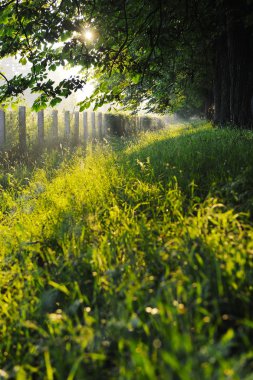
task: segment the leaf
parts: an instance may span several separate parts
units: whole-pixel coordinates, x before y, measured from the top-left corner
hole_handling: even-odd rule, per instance
[[[54,107],[55,105],[59,104],[62,100],[62,98],[58,97],[55,98],[50,101],[50,106]]]
[[[53,369],[51,363],[49,351],[47,351],[49,350],[45,351],[44,356],[46,369],[47,375],[47,379],[49,380],[53,380],[54,378],[53,373]]]
[[[51,71],[55,71],[57,67],[56,64],[53,64],[49,66],[49,70]]]
[[[42,65],[37,65],[33,67],[33,69],[36,74],[40,73],[43,68]]]
[[[133,78],[132,76],[132,81],[134,84],[138,84],[139,83],[141,78],[141,74],[136,74]]]
[[[78,103],[78,106],[80,106],[80,112],[84,111],[84,110],[89,108],[91,104],[90,100],[86,99],[88,100],[85,100],[81,102]]]
[[[71,36],[72,34],[73,33],[69,31],[64,33],[61,35],[61,41],[63,42],[67,41]]]
[[[34,322],[29,320],[27,320],[23,322],[22,325],[28,329],[34,330],[39,332],[44,338],[47,338],[48,336],[47,332],[41,327]]]
[[[40,98],[38,99],[36,99],[32,106],[32,110],[34,110],[36,112],[41,111],[39,110],[46,109],[47,107],[47,103]]]
[[[25,57],[21,57],[23,58],[20,58],[19,63],[23,64],[21,65],[26,65],[27,63],[27,59]]]
[[[62,284],[57,283],[53,281],[49,281],[48,284],[54,288],[58,290],[67,295],[71,294],[70,293],[66,286]]]
[[[74,380],[75,378],[75,376],[79,366],[83,359],[83,355],[79,357],[74,363],[67,378],[67,380]]]
[[[235,334],[233,330],[234,329],[229,329],[223,336],[221,341],[223,344],[227,344],[229,342],[233,339]]]

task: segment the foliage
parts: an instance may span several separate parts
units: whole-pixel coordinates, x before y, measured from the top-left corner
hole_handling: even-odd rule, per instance
[[[212,21],[215,20],[213,5],[206,0],[197,5],[195,1],[180,2],[176,1],[164,2],[160,0],[128,1],[117,2],[101,0],[95,3],[89,0],[72,2],[67,0],[61,2],[40,0],[30,2],[22,1],[7,1],[2,0],[0,4],[1,15],[0,22],[3,26],[0,36],[1,45],[0,56],[20,54],[20,63],[31,62],[31,73],[24,77],[20,75],[6,81],[5,85],[1,87],[1,100],[14,96],[29,87],[35,92],[42,92],[35,104],[34,109],[44,108],[47,104],[55,105],[56,101],[81,88],[87,79],[87,75],[93,75],[97,80],[98,86],[90,100],[84,100],[81,104],[81,108],[87,107],[93,100],[97,108],[105,102],[123,102],[129,108],[139,106],[142,101],[148,100],[147,108],[151,111],[155,110],[160,112],[171,111],[183,106],[186,95],[185,90],[199,94],[212,83],[210,63],[214,55],[210,48],[213,37]],[[69,79],[58,85],[48,78],[48,72],[65,63],[83,66],[83,77]],[[84,32],[88,27],[94,35],[93,41],[85,40]],[[204,103],[202,96],[196,101]]]
[[[1,291],[0,306],[1,334],[0,377],[12,379],[148,379],[249,379],[252,372],[252,245],[252,180],[253,176],[252,133],[212,129],[210,125],[196,126],[185,125],[165,131],[143,134],[137,139],[112,139],[111,143],[86,152],[78,149],[70,160],[69,152],[50,152],[28,164],[6,161],[1,171],[1,223],[0,227],[1,261]]]
[[[64,0],[60,2],[43,0],[30,1],[12,0],[1,0],[0,5],[1,14],[0,57],[19,54],[21,64],[31,64],[31,72],[27,75],[16,75],[11,79],[6,77],[4,73],[0,74],[5,83],[0,88],[0,101],[7,100],[29,88],[40,95],[33,105],[35,110],[55,105],[72,92],[81,89],[89,77],[95,79],[97,84],[93,94],[89,99],[84,99],[80,104],[81,109],[87,108],[92,104],[95,109],[106,103],[116,103],[134,110],[144,104],[147,110],[163,113],[179,111],[187,116],[194,114],[210,117],[215,109],[214,120],[219,123],[231,122],[239,126],[252,126],[252,114],[251,105],[253,78],[251,61],[253,56],[252,34],[253,26],[252,21],[253,5],[252,1],[244,0],[240,2],[222,0],[180,1],[146,0],[112,1],[104,0],[94,1]],[[49,71],[55,71],[58,66],[68,64],[82,67],[82,73],[78,76],[57,83],[49,78]],[[92,41],[86,38],[87,29],[93,37]]]

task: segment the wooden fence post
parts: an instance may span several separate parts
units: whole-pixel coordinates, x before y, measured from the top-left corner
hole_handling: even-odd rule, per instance
[[[107,136],[111,134],[111,114],[107,113],[105,114],[104,115],[104,127],[105,135]]]
[[[25,151],[27,147],[26,142],[26,107],[22,106],[19,106],[19,146],[21,151]]]
[[[135,116],[135,120],[134,118],[135,122],[135,132],[136,134],[139,130],[137,129],[139,129],[138,124],[138,116]]]
[[[52,135],[53,139],[57,139],[58,137],[58,110],[53,110],[52,113]]]
[[[88,114],[85,110],[85,112],[83,112],[83,133],[85,145],[87,143],[88,139]]]
[[[143,120],[142,116],[139,116],[138,120],[139,126],[139,131],[142,132],[143,130]]]
[[[102,118],[103,116],[101,112],[99,112],[98,115],[97,119],[98,127],[98,136],[99,140],[102,140],[103,136],[103,131]]]
[[[74,141],[77,145],[79,141],[79,112],[77,111],[75,112],[74,127]]]
[[[119,120],[120,128],[120,136],[124,136],[126,134],[126,130],[127,120],[125,116],[123,115],[122,115]]]
[[[4,145],[6,141],[6,121],[5,114],[4,110],[1,110],[0,108],[0,147],[1,149]]]
[[[96,130],[95,115],[96,115],[95,112],[91,112],[91,121],[92,135],[92,139],[93,141],[96,137]]]
[[[37,117],[38,134],[38,143],[42,145],[44,144],[44,110],[42,110],[38,112]]]
[[[66,138],[67,136],[67,139],[70,135],[70,113],[69,111],[65,111],[64,118],[64,134]]]

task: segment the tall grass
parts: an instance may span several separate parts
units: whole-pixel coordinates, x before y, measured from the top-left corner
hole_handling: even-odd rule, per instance
[[[0,307],[1,334],[0,377],[19,380],[42,379],[92,380],[97,379],[143,380],[150,379],[195,380],[212,379],[252,379],[253,362],[252,339],[253,248],[252,205],[253,152],[251,132],[212,129],[210,125],[194,126],[187,125],[128,139],[114,140],[85,154],[80,149],[71,155],[68,151],[52,152],[26,163],[16,162],[14,166],[7,158],[1,174],[0,275],[1,290]]]

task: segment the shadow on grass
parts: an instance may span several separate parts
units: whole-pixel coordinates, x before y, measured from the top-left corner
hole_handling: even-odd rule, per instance
[[[253,134],[247,131],[213,129],[209,128],[195,129],[185,128],[178,132],[172,133],[170,138],[165,132],[162,138],[150,140],[148,144],[140,141],[138,149],[130,146],[120,152],[120,162],[126,172],[127,176],[135,177],[142,181],[153,183],[160,182],[163,187],[173,179],[176,181],[185,196],[191,196],[194,188],[194,195],[201,201],[210,196],[221,198],[226,203],[240,210],[253,212],[253,153],[252,148]]]

